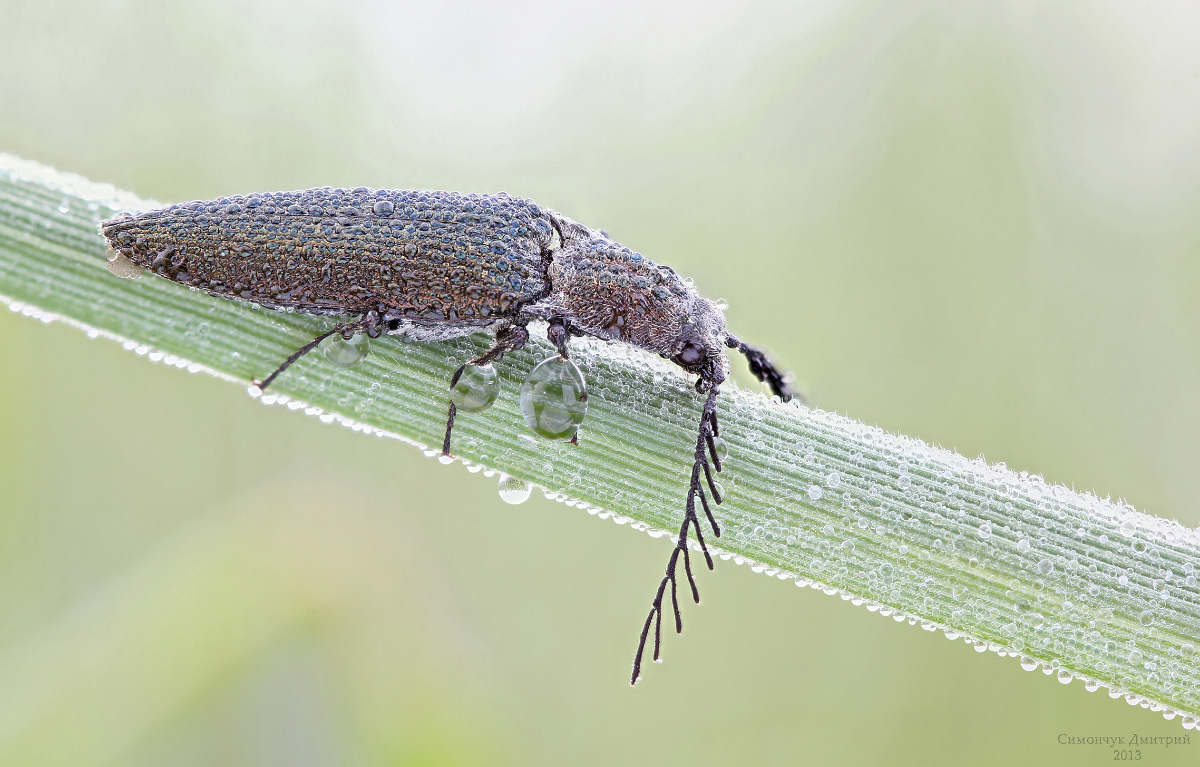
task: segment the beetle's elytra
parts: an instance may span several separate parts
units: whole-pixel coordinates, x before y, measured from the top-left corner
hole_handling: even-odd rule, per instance
[[[703,539],[696,506],[698,501],[715,536],[721,533],[708,501],[722,502],[711,474],[722,469],[714,441],[718,433],[716,401],[727,365],[726,347],[745,354],[753,374],[783,400],[792,398],[785,378],[761,352],[741,342],[725,329],[722,311],[667,267],[658,265],[589,228],[519,197],[426,191],[317,188],[303,191],[256,194],[180,204],[136,215],[123,215],[101,223],[112,257],[123,262],[126,274],[143,269],[216,295],[304,313],[356,317],[301,348],[258,384],[263,390],[292,363],[329,335],[398,333],[433,341],[488,331],[495,339],[489,351],[461,366],[450,381],[453,390],[468,366],[483,367],[524,346],[530,321],[544,320],[561,360],[567,360],[569,338],[583,335],[630,344],[667,358],[697,377],[696,389],[704,395],[683,524],[639,638],[631,680],[636,684],[649,631],[654,628],[654,659],[660,658],[663,601],[668,584],[677,633],[683,629],[676,593],[676,568],[681,555],[693,599],[700,601],[689,561],[688,536],[693,532],[711,570],[713,563]],[[456,405],[451,399],[442,453],[449,455]]]

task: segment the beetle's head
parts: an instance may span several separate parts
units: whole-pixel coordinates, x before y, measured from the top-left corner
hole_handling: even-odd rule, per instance
[[[725,378],[724,327],[724,318],[720,309],[710,301],[694,294],[686,323],[683,326],[677,341],[675,354],[669,358],[688,372],[697,374],[710,381],[719,382]]]

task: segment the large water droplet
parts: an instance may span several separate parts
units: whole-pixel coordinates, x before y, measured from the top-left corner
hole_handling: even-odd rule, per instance
[[[1195,646],[1186,642],[1180,645],[1180,654],[1183,659],[1190,659],[1195,654]]]
[[[137,264],[119,250],[111,247],[106,251],[106,264],[109,271],[117,277],[129,279],[140,277],[145,268]]]
[[[450,398],[458,410],[466,412],[479,412],[485,410],[494,404],[501,389],[501,382],[494,367],[490,364],[481,366],[468,365],[450,391]]]
[[[727,460],[729,455],[729,448],[727,442],[720,436],[714,437],[713,441],[717,458],[723,462]]]
[[[522,503],[530,497],[532,488],[531,484],[518,478],[505,475],[501,475],[499,482],[498,490],[500,498],[506,503],[514,505]]]
[[[369,351],[369,340],[365,334],[357,334],[348,340],[335,333],[322,341],[319,347],[325,359],[334,364],[342,366],[354,366],[363,360]]]
[[[585,380],[579,369],[572,361],[552,357],[543,361],[532,370],[520,389],[520,405],[523,417],[529,427],[539,434],[548,438],[568,440],[575,436],[587,410],[587,397]]]
[[[978,534],[981,539],[986,540],[992,536],[992,528],[990,524],[985,522],[980,525],[978,529]]]
[[[814,484],[809,486],[807,490],[807,494],[813,501],[821,499],[823,495],[823,489]]]
[[[393,203],[387,200],[380,200],[375,202],[372,208],[374,214],[380,216],[389,216],[393,213],[394,209]]]
[[[1048,575],[1052,573],[1054,569],[1054,564],[1048,559],[1043,559],[1038,562],[1037,568],[1040,574],[1044,575]]]

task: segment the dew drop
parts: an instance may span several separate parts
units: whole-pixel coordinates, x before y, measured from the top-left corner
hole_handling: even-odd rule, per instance
[[[518,478],[502,474],[499,481],[498,488],[499,496],[504,502],[514,505],[520,504],[527,500],[531,494],[532,488],[531,484]]]
[[[470,413],[483,411],[492,406],[496,400],[501,390],[501,382],[494,367],[490,364],[481,366],[467,365],[451,389],[450,398],[458,410]]]
[[[907,474],[902,474],[897,480],[897,485],[900,490],[906,490],[911,487],[912,482],[911,477]]]
[[[981,539],[986,540],[990,538],[992,534],[992,528],[990,524],[985,522],[980,525],[978,529],[978,534]]]
[[[322,341],[319,347],[325,359],[334,364],[341,366],[352,366],[362,362],[369,350],[369,340],[365,334],[357,334],[348,340],[335,333]]]
[[[575,436],[586,414],[588,397],[584,377],[573,361],[552,357],[538,364],[530,373],[522,385],[520,392],[520,405],[523,418],[529,427],[538,434],[553,439],[569,440]]]
[[[1185,659],[1189,659],[1192,658],[1195,652],[1195,647],[1190,643],[1183,643],[1180,647],[1180,656]]]
[[[1054,564],[1048,559],[1043,559],[1038,562],[1037,569],[1043,575],[1048,575],[1052,573],[1054,569]]]
[[[714,437],[713,442],[717,458],[724,463],[728,458],[729,454],[729,448],[725,439],[721,437]]]
[[[814,484],[809,486],[807,489],[808,496],[813,500],[819,500],[823,495],[823,489]]]
[[[1018,550],[1023,553],[1027,553],[1031,550],[1031,546],[1030,542],[1026,539],[1022,538],[1017,545]]]
[[[133,279],[141,276],[145,268],[137,264],[118,249],[110,247],[106,252],[106,265],[109,271],[115,276],[126,279]]]
[[[830,490],[837,489],[841,483],[841,478],[839,472],[835,471],[831,471],[826,477],[826,485]]]
[[[1069,671],[1065,670],[1059,670],[1057,674],[1057,680],[1062,684],[1068,684],[1073,680],[1073,675]]]
[[[1148,610],[1140,612],[1138,619],[1140,624],[1144,626],[1151,626],[1154,622],[1154,614]]]
[[[378,216],[389,216],[393,213],[394,209],[393,203],[387,200],[377,200],[372,207],[373,213]]]
[[[1038,666],[1038,662],[1035,660],[1026,656],[1023,656],[1020,661],[1021,668],[1026,671],[1034,671]]]
[[[1127,520],[1127,521],[1121,523],[1119,530],[1122,535],[1126,537],[1131,537],[1135,531],[1135,527],[1133,523]]]

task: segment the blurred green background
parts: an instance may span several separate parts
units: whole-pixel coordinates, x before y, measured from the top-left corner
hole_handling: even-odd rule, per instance
[[[1200,439],[1200,215],[1200,5],[1180,2],[754,2],[466,3],[0,0],[0,149],[166,201],[322,185],[442,188],[527,195],[694,277],[706,295],[729,299],[731,327],[784,361],[819,406],[1104,495],[1195,526]],[[242,387],[149,365],[116,345],[4,312],[0,323],[0,765],[767,764],[1091,764],[1113,760],[1109,748],[1059,745],[1058,736],[1186,735],[1178,723],[894,621],[727,563],[702,578],[705,601],[636,690],[625,682],[638,633],[667,545],[541,498],[505,506],[491,479],[249,399]],[[1142,749],[1145,764],[1197,764],[1200,745]]]

